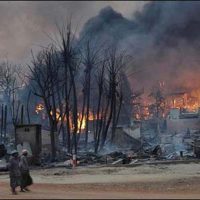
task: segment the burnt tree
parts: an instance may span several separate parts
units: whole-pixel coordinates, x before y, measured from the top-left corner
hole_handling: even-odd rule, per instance
[[[32,61],[32,65],[29,65],[30,73],[29,77],[33,93],[34,94],[42,99],[44,103],[45,108],[49,121],[50,128],[51,146],[52,160],[54,160],[56,156],[56,147],[57,127],[59,120],[60,116],[57,115],[58,101],[58,96],[60,95],[60,91],[58,90],[57,85],[60,82],[62,82],[59,78],[60,65],[56,62],[58,54],[56,51],[54,46],[53,45],[49,47],[44,49],[38,53],[37,57],[33,57]]]
[[[77,144],[78,122],[78,111],[77,90],[77,83],[76,78],[77,80],[78,71],[80,63],[80,52],[78,47],[76,43],[75,35],[73,33],[71,29],[71,22],[69,22],[66,26],[64,25],[61,30],[59,27],[59,33],[60,41],[62,41],[56,45],[58,45],[58,49],[61,55],[62,65],[63,67],[64,81],[63,85],[64,89],[64,93],[65,111],[64,111],[66,118],[67,136],[67,140],[68,152],[72,152],[74,148],[74,153],[77,154]],[[71,140],[71,136],[72,134],[72,138]]]

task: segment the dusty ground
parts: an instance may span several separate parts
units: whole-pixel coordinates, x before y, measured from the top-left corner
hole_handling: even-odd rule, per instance
[[[36,199],[71,198],[95,199],[100,198],[118,198],[122,199],[129,198],[150,198],[154,199],[167,198],[171,198],[200,199],[200,164],[191,163],[189,164],[151,165],[146,165],[128,168],[124,167],[105,167],[99,168],[89,167],[78,167],[75,169],[70,169],[60,168],[37,170],[32,170],[31,173],[34,180],[34,184],[31,188],[31,192],[23,193],[19,193],[15,196],[11,196],[9,189],[9,179],[7,174],[0,174],[0,199],[12,199],[10,198],[29,199],[33,198]]]

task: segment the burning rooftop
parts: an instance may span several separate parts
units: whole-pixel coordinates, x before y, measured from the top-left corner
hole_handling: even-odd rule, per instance
[[[164,83],[160,85],[149,95],[148,96],[143,93],[141,93],[138,95],[133,95],[133,101],[132,101],[134,109],[134,118],[137,119],[148,119],[153,117],[160,112],[160,116],[165,117],[168,115],[170,110],[172,109],[176,109],[180,110],[181,113],[192,113],[194,114],[199,112],[200,104],[200,89],[182,90],[177,90],[171,91],[168,89],[164,88]]]

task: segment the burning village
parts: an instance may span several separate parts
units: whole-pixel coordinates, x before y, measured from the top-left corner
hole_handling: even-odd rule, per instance
[[[189,198],[198,199],[200,195],[198,188],[200,184],[200,68],[199,50],[200,46],[200,2],[182,1],[138,1],[72,2],[68,1],[56,2],[11,2],[0,2],[1,15],[0,22],[5,28],[0,31],[0,143],[0,198],[7,199],[14,197],[27,199],[70,198],[80,199],[117,198]],[[22,170],[25,164],[27,168],[26,173]],[[15,175],[19,167],[19,175]],[[22,193],[18,193],[18,185]]]

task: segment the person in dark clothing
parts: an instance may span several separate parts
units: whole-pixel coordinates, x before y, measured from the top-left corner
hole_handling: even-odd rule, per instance
[[[17,194],[16,189],[19,186],[21,186],[21,175],[19,165],[19,159],[18,152],[15,150],[11,152],[11,158],[10,158],[8,166],[10,179],[10,185],[12,193],[12,194],[16,195]]]
[[[22,149],[22,154],[20,158],[20,163],[19,163],[21,174],[21,192],[29,191],[29,189],[27,187],[33,184],[33,183],[32,179],[30,175],[28,161],[27,159],[28,153],[26,149],[24,149],[23,151]]]

